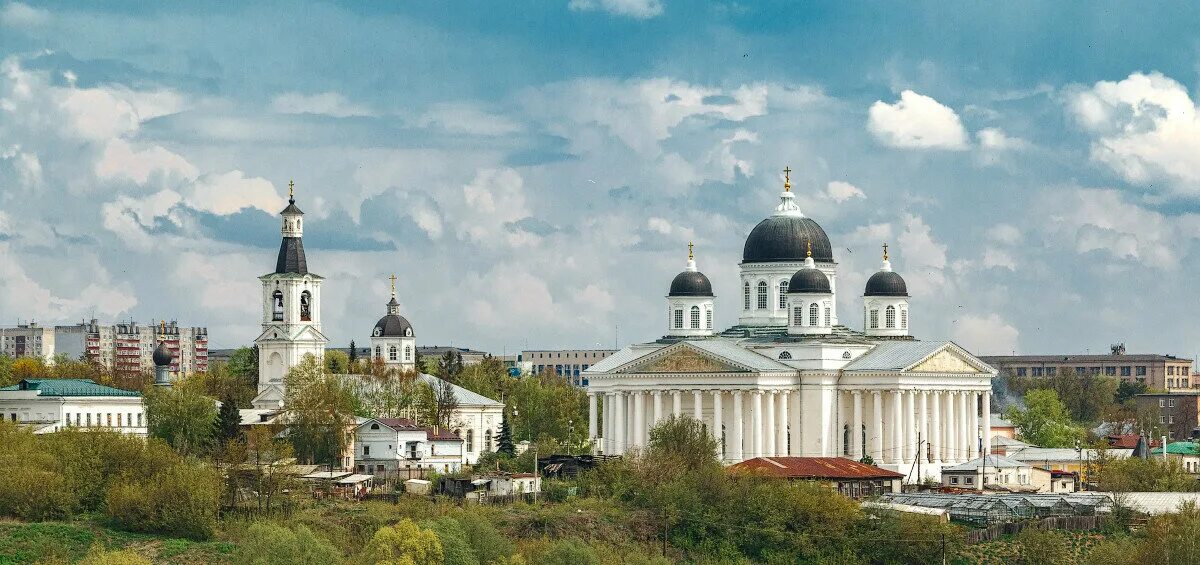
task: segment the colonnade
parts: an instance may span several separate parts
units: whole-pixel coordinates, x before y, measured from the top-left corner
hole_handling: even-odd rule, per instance
[[[985,390],[873,389],[816,387],[811,389],[662,389],[589,391],[589,435],[604,454],[622,454],[648,443],[650,429],[667,416],[687,416],[701,421],[721,446],[723,460],[734,462],[761,456],[846,456],[857,460],[868,454],[877,464],[912,464],[919,456],[924,463],[937,465],[964,462],[981,456],[980,447],[990,445],[990,392]]]

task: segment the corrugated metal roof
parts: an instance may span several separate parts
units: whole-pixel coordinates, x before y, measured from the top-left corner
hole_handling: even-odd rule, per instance
[[[732,341],[721,339],[708,340],[687,341],[686,344],[758,371],[781,371],[792,372],[796,369],[754,351],[745,348]]]
[[[36,390],[39,396],[55,396],[70,397],[93,396],[116,397],[136,397],[141,396],[141,392],[125,390],[98,384],[89,379],[24,379],[17,384],[1,388],[0,391]]]
[[[1195,443],[1188,441],[1172,442],[1167,444],[1167,453],[1177,455],[1186,455],[1193,456],[1200,455],[1200,447]],[[1151,450],[1151,454],[1162,454],[1162,448],[1155,448]]]
[[[1045,462],[1078,462],[1081,454],[1072,448],[1045,448],[1032,446],[1023,448],[1008,448],[1006,456],[1010,458],[1036,465]],[[1121,458],[1127,457],[1132,453],[1132,449],[1107,449],[1108,457]],[[1085,461],[1091,459],[1097,459],[1100,451],[1092,449],[1084,449],[1081,456]]]
[[[849,363],[842,369],[846,371],[897,371],[905,368],[926,358],[948,343],[944,341],[895,341],[881,343]]]
[[[592,365],[588,369],[583,372],[587,373],[605,373],[643,356],[667,346],[666,344],[650,343],[652,344],[638,344],[627,346]]]
[[[489,398],[459,386],[451,383],[457,400],[460,406],[466,405],[479,406],[503,406],[503,403]],[[422,373],[419,376],[431,386],[436,387],[443,380],[435,376]]]
[[[889,479],[904,478],[903,474],[839,457],[759,457],[740,462],[730,467],[730,469],[744,471],[758,471],[779,477],[792,478],[837,479]]]
[[[1029,463],[1024,462],[1006,457],[992,454],[982,457],[954,466],[943,468],[942,472],[971,471],[978,470],[985,465],[985,458],[987,468],[999,468],[1030,467]]]

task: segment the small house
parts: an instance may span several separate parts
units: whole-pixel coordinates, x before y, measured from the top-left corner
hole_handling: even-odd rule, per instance
[[[758,473],[790,480],[799,480],[816,482],[847,496],[857,498],[900,491],[903,474],[887,470],[842,457],[759,457],[746,460],[729,467],[730,472]]]

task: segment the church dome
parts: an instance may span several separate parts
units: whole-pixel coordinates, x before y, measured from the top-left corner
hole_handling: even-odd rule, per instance
[[[898,273],[888,270],[881,270],[872,275],[867,282],[865,287],[864,296],[881,296],[904,297],[909,296],[907,290],[905,281]]]
[[[792,215],[774,215],[763,220],[753,228],[745,242],[743,253],[743,263],[765,262],[798,262],[805,259],[808,247],[811,243],[812,255],[815,261],[832,263],[833,259],[830,241],[824,230],[813,220],[807,217]]]
[[[410,322],[405,318],[397,314],[388,314],[379,320],[375,326],[371,336],[376,337],[411,337],[413,334],[413,328]]]
[[[172,360],[172,356],[164,341],[161,340],[153,352],[152,357],[155,366],[161,367],[170,365]]]
[[[831,286],[828,277],[820,270],[810,266],[806,266],[795,273],[790,279],[787,291],[789,294],[796,293],[812,293],[831,294]]]
[[[696,271],[683,271],[676,276],[671,283],[668,296],[675,297],[712,297],[713,293],[712,286],[707,276],[700,272]]]

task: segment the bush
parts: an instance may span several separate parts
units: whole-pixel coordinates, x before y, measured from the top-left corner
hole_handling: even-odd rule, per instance
[[[1075,559],[1069,539],[1059,531],[1029,527],[1018,534],[1016,538],[1019,548],[1021,562],[1030,565],[1066,565],[1075,563]]]
[[[458,521],[449,517],[444,517],[436,520],[424,523],[423,526],[436,534],[442,546],[445,565],[479,565],[480,561],[476,556],[469,542],[464,529]]]
[[[124,481],[110,489],[105,506],[106,515],[116,526],[132,531],[161,533],[199,540],[210,538],[215,530],[221,485],[216,472],[211,469],[181,462],[175,466],[144,480]]]
[[[293,563],[319,564],[335,564],[341,561],[341,554],[329,541],[315,534],[303,525],[298,525],[291,529],[277,524],[256,522],[251,524],[237,544],[237,548],[234,556],[236,562],[258,565],[289,565]]]
[[[580,541],[571,539],[556,542],[543,554],[535,561],[543,565],[594,565],[600,563],[600,558],[592,548]]]
[[[463,530],[476,558],[481,563],[490,564],[511,556],[514,550],[513,544],[494,527],[491,521],[477,513],[471,512],[458,512],[456,518]]]
[[[432,531],[422,528],[409,519],[405,519],[393,526],[380,528],[375,534],[365,548],[364,555],[369,563],[402,563],[416,565],[441,565],[444,561],[444,554],[438,535]]]

